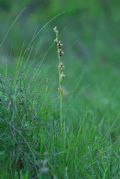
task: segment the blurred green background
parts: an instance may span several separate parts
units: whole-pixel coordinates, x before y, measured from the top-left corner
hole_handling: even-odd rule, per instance
[[[43,162],[43,153],[47,151],[49,155],[50,178],[89,178],[99,178],[103,179],[116,178],[120,178],[119,165],[120,155],[120,137],[119,133],[120,129],[120,97],[119,93],[120,89],[120,82],[119,78],[120,74],[120,0],[0,0],[0,86],[0,112],[2,125],[0,127],[0,157],[3,156],[0,168],[3,178],[10,174],[12,177],[17,168],[21,172],[20,166],[21,160],[23,173],[29,171],[31,176],[34,169],[35,172],[34,178],[40,174],[41,158]],[[59,108],[58,81],[58,61],[56,49],[56,45],[54,44],[55,34],[52,29],[57,26],[60,33],[60,39],[63,44],[64,55],[61,60],[64,64],[66,77],[63,83],[63,91],[64,95],[63,108],[63,117],[65,121],[65,131],[60,129],[59,111],[62,110]],[[63,138],[66,138],[66,146],[63,147]],[[26,147],[27,142],[31,147]],[[23,178],[30,178],[29,176]]]
[[[3,58],[13,58],[21,54],[24,56],[23,52],[27,51],[26,53],[30,54],[30,58],[42,59],[47,52],[48,51],[49,56],[52,56],[53,52],[52,46],[54,37],[53,27],[57,25],[60,30],[62,40],[64,44],[65,57],[69,58],[80,59],[84,60],[85,62],[88,60],[100,60],[103,64],[110,63],[117,65],[119,64],[119,60],[120,54],[119,50],[120,42],[120,24],[119,26],[120,18],[120,0],[73,0],[65,0],[22,0],[24,1],[16,0],[0,0],[0,53]]]

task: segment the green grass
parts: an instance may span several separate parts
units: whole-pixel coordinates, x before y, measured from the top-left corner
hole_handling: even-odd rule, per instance
[[[61,133],[61,128],[59,116],[59,99],[57,90],[58,86],[57,60],[42,66],[36,74],[36,69],[39,63],[35,66],[32,66],[30,62],[26,68],[21,67],[18,71],[7,69],[3,66],[0,69],[1,76],[0,77],[0,179],[15,178],[20,178],[25,179],[32,178],[61,178],[104,179],[116,179],[120,178],[120,137],[119,133],[120,129],[120,125],[119,121],[120,117],[120,99],[119,95],[120,87],[119,78],[120,72],[115,65],[105,64],[101,62],[90,62],[84,63],[81,61],[74,61],[72,59],[64,61],[66,67],[65,71],[67,76],[64,83],[65,92],[63,102],[63,116],[65,123],[66,146],[63,145],[64,137]]]
[[[22,50],[13,42],[19,52],[21,51],[19,58],[15,62],[12,58],[7,61],[7,55],[0,58],[0,179],[14,179],[44,178],[87,179],[119,179],[120,177],[120,116],[120,80],[119,59],[118,28],[114,29],[115,25],[112,21],[112,26],[108,29],[106,21],[95,23],[95,27],[91,24],[84,24],[84,19],[81,23],[81,30],[78,26],[80,18],[76,18],[76,21],[65,27],[60,34],[60,39],[63,39],[65,54],[61,59],[65,66],[65,72],[66,76],[62,84],[63,91],[62,102],[62,121],[60,118],[60,102],[58,88],[59,79],[58,68],[58,59],[52,54],[57,52],[53,46],[53,33],[51,29],[51,23],[46,32],[43,25],[42,29],[42,37],[38,35],[34,34],[32,39],[37,38],[33,45],[30,41],[30,49],[24,53],[24,44]],[[64,120],[64,131],[61,124]],[[64,24],[68,24],[66,18]],[[70,18],[75,19],[75,16]],[[96,28],[99,29],[96,33]],[[46,39],[46,46],[44,43]]]
[[[40,1],[40,10],[36,3],[35,7],[28,0],[24,0],[21,4],[12,0],[9,5],[6,0],[2,0],[0,10],[0,110],[0,179],[97,179],[120,179],[120,60],[119,62],[120,54],[120,30],[119,21],[120,17],[118,0],[113,2],[105,0],[101,1],[84,1],[76,0],[76,2],[71,0],[62,2],[62,1],[51,0],[50,3],[46,1]],[[58,61],[54,41],[55,35],[52,28],[56,25],[59,27],[60,35],[57,39]],[[61,44],[59,44],[59,37],[64,45],[63,49],[65,53],[61,59]],[[66,75],[65,79],[61,81],[61,75],[64,76],[63,71],[63,67],[58,69],[61,65],[61,61],[65,66],[64,71]]]

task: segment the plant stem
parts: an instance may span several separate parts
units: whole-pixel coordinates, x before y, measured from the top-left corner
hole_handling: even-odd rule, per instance
[[[61,59],[63,53],[62,48],[63,45],[59,39],[59,30],[58,32],[57,27],[54,28],[54,29],[56,36],[55,42],[57,47],[58,61],[58,75],[59,85],[58,83],[59,91],[59,109],[60,121],[61,129],[64,139],[64,148],[65,146],[66,137],[65,126],[65,121],[63,119],[63,89],[62,85],[64,77],[65,77],[64,70],[64,66]]]

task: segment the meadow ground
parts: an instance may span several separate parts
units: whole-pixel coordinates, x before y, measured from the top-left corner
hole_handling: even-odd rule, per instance
[[[120,122],[120,97],[119,93],[120,89],[120,84],[119,79],[120,73],[119,66],[101,61],[89,61],[85,62],[81,60],[75,60],[72,58],[64,60],[66,77],[63,83],[64,87],[63,112],[63,119],[65,122],[65,130],[63,131],[60,124],[59,109],[58,82],[57,59],[54,60],[39,67],[39,61],[34,66],[30,61],[26,66],[22,64],[15,67],[9,65],[7,66],[1,63],[0,70],[0,153],[0,179],[15,178],[20,178],[24,179],[33,178],[59,178],[104,179],[119,179],[120,177]]]

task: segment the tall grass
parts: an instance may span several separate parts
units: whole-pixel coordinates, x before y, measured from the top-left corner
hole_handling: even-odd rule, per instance
[[[107,66],[105,71],[101,63],[91,63],[85,64],[80,61],[75,61],[74,59],[67,61],[67,69],[66,67],[67,78],[64,82],[68,90],[65,98],[65,102],[63,102],[63,80],[64,76],[63,65],[61,62],[61,42],[59,42],[58,29],[54,29],[57,34],[58,66],[58,72],[56,68],[56,61],[45,65],[42,69],[38,62],[36,66],[35,64],[29,60],[30,56],[27,56],[27,61],[24,62],[21,54],[16,69],[6,70],[4,67],[0,68],[0,147],[0,178],[16,178],[28,179],[31,178],[83,178],[84,179],[99,178],[107,179],[112,178],[119,178],[120,174],[120,159],[119,155],[120,151],[119,145],[120,139],[119,133],[120,129],[119,120],[120,116],[119,107],[119,90],[120,88],[118,72],[113,67]],[[59,99],[58,97],[57,88],[59,84]],[[83,75],[81,78],[81,68]]]
[[[61,135],[61,125],[59,121],[59,100],[53,86],[52,81],[56,81],[57,86],[57,75],[53,76],[53,68],[56,72],[56,64],[51,64],[49,67],[45,66],[41,71],[39,77],[32,80],[35,73],[35,68],[30,65],[27,75],[23,73],[19,72],[17,78],[14,80],[11,79],[9,71],[7,77],[2,73],[0,80],[0,160],[2,164],[0,167],[0,171],[2,178],[27,178],[75,178],[119,178],[119,128],[119,105],[118,96],[115,89],[119,87],[119,78],[117,77],[115,72],[108,68],[108,73],[103,72],[102,68],[93,65],[85,72],[84,76],[81,80],[80,84],[73,93],[71,84],[68,79],[64,81],[68,82],[64,84],[69,88],[70,97],[65,99],[64,108],[64,115],[66,122],[66,136]],[[66,72],[72,75],[71,79],[74,83],[78,82],[75,76],[79,74],[79,66],[74,64],[74,71],[71,73],[70,64],[67,65]],[[113,79],[114,83],[104,83],[110,76]],[[65,136],[66,138],[66,142],[65,149],[63,146]],[[88,81],[90,81],[91,86],[88,86]],[[45,81],[49,75],[49,80]],[[94,73],[96,73],[96,77],[95,79]]]

